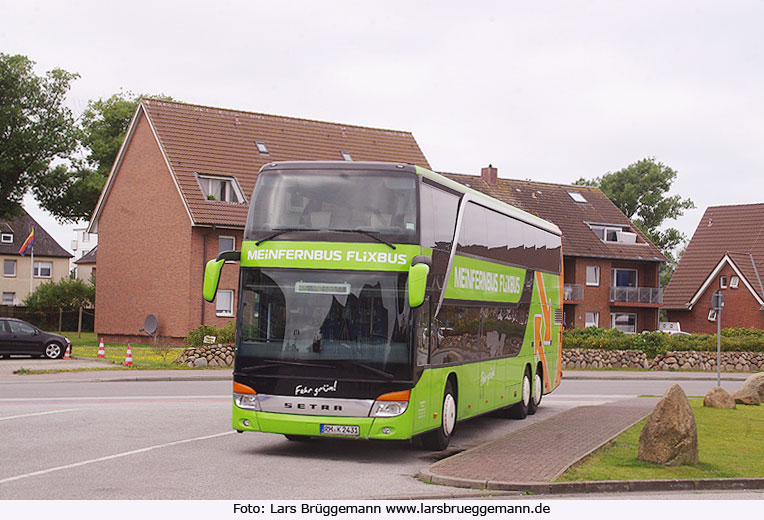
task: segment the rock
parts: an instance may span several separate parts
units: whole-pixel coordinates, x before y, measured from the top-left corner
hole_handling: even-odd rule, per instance
[[[731,396],[736,403],[744,405],[759,405],[761,401],[756,393],[753,392],[749,389],[744,387],[732,393]]]
[[[679,385],[673,384],[653,410],[640,434],[638,452],[639,460],[666,465],[693,465],[698,463],[698,452],[697,429],[694,416],[687,396]]]
[[[760,372],[762,373],[757,373],[750,376],[745,380],[741,389],[745,389],[753,393],[757,394],[760,402],[764,400],[764,372]]]
[[[706,394],[704,398],[704,406],[707,407],[731,409],[736,408],[736,401],[727,391],[720,387],[715,387]]]
[[[207,360],[207,359],[203,357],[201,358],[197,358],[194,362],[194,366],[199,367],[205,367],[208,365]]]

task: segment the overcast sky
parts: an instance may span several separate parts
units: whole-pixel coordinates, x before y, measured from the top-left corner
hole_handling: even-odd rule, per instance
[[[617,170],[649,155],[679,171],[673,191],[694,201],[697,207],[673,224],[690,237],[706,207],[711,205],[764,202],[761,177],[764,167],[764,1],[519,2],[304,1],[180,2],[134,0],[130,2],[0,0],[0,52],[25,55],[37,62],[38,74],[57,66],[79,74],[67,102],[78,115],[91,99],[107,97],[121,89],[136,93],[167,94],[179,101],[273,114],[412,131],[434,170],[476,174],[489,163],[498,167],[500,177],[564,183]],[[72,236],[57,230],[55,237],[67,248]],[[47,228],[51,223],[33,210]]]

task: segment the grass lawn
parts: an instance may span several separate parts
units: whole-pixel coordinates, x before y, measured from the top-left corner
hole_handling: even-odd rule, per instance
[[[690,399],[698,430],[699,462],[698,466],[677,466],[669,467],[637,460],[638,440],[646,419],[640,422],[619,436],[610,444],[598,450],[578,464],[568,469],[558,480],[563,481],[653,479],[734,478],[764,477],[764,406],[739,406],[734,410],[703,408],[702,399]]]
[[[156,348],[150,344],[131,344],[131,350],[134,366],[138,368],[167,369],[190,369],[186,366],[173,363],[173,360],[183,352],[184,347],[171,347],[166,352],[166,358],[162,349],[167,348],[160,345]],[[77,332],[65,332],[61,333],[72,341],[72,350],[71,355],[76,358],[97,358],[99,339],[95,333],[81,333],[82,338],[77,338]],[[122,365],[126,358],[127,344],[111,343],[105,343],[105,351],[106,359],[117,365]]]

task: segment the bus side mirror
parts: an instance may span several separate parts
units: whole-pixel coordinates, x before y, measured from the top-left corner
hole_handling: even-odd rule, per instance
[[[428,275],[429,275],[430,268],[427,263],[420,263],[413,265],[409,270],[408,289],[409,305],[411,309],[416,308],[422,305],[424,301]]]
[[[227,260],[240,260],[241,251],[226,251],[219,254],[216,259],[208,261],[205,267],[203,286],[203,296],[206,301],[210,302],[214,301],[219,283],[220,275],[223,266]]]

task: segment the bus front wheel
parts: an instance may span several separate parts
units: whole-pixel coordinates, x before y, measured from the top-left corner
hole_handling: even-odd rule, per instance
[[[453,434],[456,422],[457,401],[452,386],[451,381],[448,381],[445,388],[443,402],[441,417],[441,427],[427,433],[422,436],[422,447],[429,450],[438,451],[442,451],[446,449]]]
[[[520,402],[517,403],[508,410],[510,418],[522,420],[526,418],[529,413],[529,409],[532,396],[531,397],[532,392],[530,370],[527,368],[524,375],[522,383],[522,394]]]

